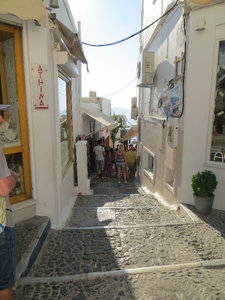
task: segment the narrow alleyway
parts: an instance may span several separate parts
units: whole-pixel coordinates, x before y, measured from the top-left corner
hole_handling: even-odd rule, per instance
[[[80,196],[77,201],[65,228],[61,230],[50,230],[38,257],[27,276],[19,279],[15,291],[15,299],[21,300],[72,299],[127,300],[172,299],[225,299],[225,264],[224,213],[212,214],[211,217],[199,218],[194,211],[189,210],[189,215],[183,210],[176,212],[164,207],[150,196],[142,194],[136,181],[118,185],[115,179],[95,179],[92,184],[94,195],[90,196]],[[221,220],[219,227],[214,225],[217,218]]]

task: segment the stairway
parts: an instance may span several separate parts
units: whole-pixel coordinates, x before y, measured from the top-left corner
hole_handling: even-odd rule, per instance
[[[115,179],[96,179],[91,183],[95,195],[87,196],[79,196],[68,220],[65,227],[61,230],[54,230],[50,229],[45,242],[37,258],[26,277],[20,278],[17,283],[14,294],[15,299],[23,300],[36,299],[77,299],[128,300],[135,299],[139,300],[156,299],[205,299],[209,296],[225,295],[224,286],[224,273],[216,267],[223,265],[223,254],[225,250],[225,241],[218,232],[196,216],[195,221],[181,211],[172,211],[163,206],[150,196],[142,194],[138,183],[134,181],[118,185]],[[211,262],[215,269],[207,268]],[[212,250],[212,244],[216,246]]]

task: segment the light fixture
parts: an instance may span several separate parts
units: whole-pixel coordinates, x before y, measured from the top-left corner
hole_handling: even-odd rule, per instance
[[[49,6],[52,8],[59,8],[58,0],[50,0],[50,2]]]
[[[202,31],[206,29],[206,22],[204,18],[199,18],[197,21],[195,29],[197,31]]]

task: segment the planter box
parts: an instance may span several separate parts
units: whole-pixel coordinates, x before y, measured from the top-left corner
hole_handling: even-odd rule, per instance
[[[211,212],[214,198],[214,193],[212,196],[208,197],[200,197],[195,194],[193,194],[194,198],[195,206],[198,212],[202,214],[207,214]]]

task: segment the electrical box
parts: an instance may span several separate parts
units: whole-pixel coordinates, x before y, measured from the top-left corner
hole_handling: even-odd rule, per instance
[[[168,121],[167,128],[167,142],[168,146],[170,146],[172,148],[177,148],[177,140],[178,130],[177,119],[172,119],[171,117]]]
[[[154,52],[146,52],[144,51],[140,57],[139,57],[137,65],[137,86],[140,87],[149,87],[153,86],[154,82],[155,73],[154,70]]]

